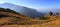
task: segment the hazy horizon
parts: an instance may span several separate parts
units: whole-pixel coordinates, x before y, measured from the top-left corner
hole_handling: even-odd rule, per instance
[[[36,9],[40,9],[39,8],[41,9],[46,8],[44,9],[49,8],[60,8],[60,0],[0,0],[0,4],[5,3],[10,3],[18,5],[24,6]]]
[[[7,3],[16,4],[14,5],[22,6],[35,9],[35,10],[40,11],[48,10],[49,11],[51,9],[59,9],[60,7],[60,0],[0,0],[0,4]]]

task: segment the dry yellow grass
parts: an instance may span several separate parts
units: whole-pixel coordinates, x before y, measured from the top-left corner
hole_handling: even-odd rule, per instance
[[[6,12],[0,12],[1,15],[8,15],[8,17],[4,17],[0,18],[0,27],[60,27],[60,14],[55,16],[51,15],[53,16],[51,16],[48,14],[44,16],[50,19],[49,20],[45,20],[33,19],[26,16],[20,15],[22,14],[19,15],[14,13]]]
[[[6,12],[0,12],[0,15],[4,15],[8,17],[1,17],[0,20],[0,26],[5,27],[5,26],[9,27],[7,26],[11,27],[12,25],[12,27],[16,25],[17,26],[18,25],[22,26],[20,25],[30,25],[37,24],[41,23],[40,20],[30,18],[26,16],[20,15],[22,14],[19,15],[14,13]]]

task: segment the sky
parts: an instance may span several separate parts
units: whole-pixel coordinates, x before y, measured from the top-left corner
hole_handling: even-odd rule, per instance
[[[0,4],[5,3],[10,3],[22,6],[25,6],[30,8],[39,9],[43,9],[50,8],[48,9],[53,8],[60,8],[60,0],[0,0]]]

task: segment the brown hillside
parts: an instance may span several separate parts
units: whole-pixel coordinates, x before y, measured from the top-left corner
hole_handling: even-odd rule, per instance
[[[40,17],[37,17],[34,19],[27,16],[25,16],[14,11],[7,9],[7,10],[3,8],[0,8],[0,27],[60,27],[60,14],[54,16],[49,14],[47,14],[43,17],[46,18],[50,18],[47,20],[40,20]]]

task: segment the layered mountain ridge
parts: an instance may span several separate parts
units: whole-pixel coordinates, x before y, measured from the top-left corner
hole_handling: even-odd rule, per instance
[[[38,14],[41,14],[34,9],[30,8],[29,8],[22,6],[15,5],[10,3],[2,3],[4,4],[0,4],[0,7],[7,8],[9,8],[16,11],[17,12],[26,16],[33,17],[41,16]]]

